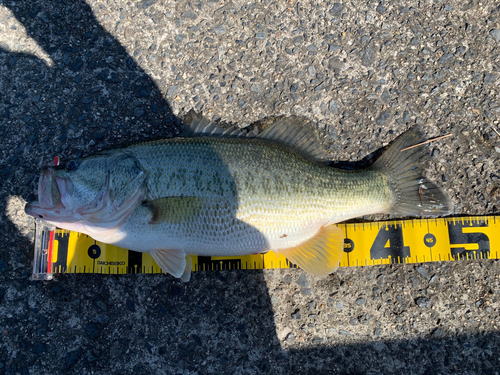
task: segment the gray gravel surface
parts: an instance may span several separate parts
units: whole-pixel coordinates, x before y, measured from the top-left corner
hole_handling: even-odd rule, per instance
[[[455,216],[496,214],[500,208],[500,150],[499,99],[500,7],[496,1],[400,1],[298,2],[195,1],[10,0],[0,2],[0,194],[2,237],[0,252],[0,374],[262,374],[499,374],[500,365],[500,262],[474,261],[344,269],[325,279],[316,279],[297,270],[201,272],[185,285],[169,276],[136,276],[65,275],[48,282],[29,282],[33,252],[34,223],[23,211],[24,203],[35,196],[38,170],[56,155],[67,160],[132,141],[177,135],[182,116],[191,109],[224,123],[263,129],[269,116],[298,114],[315,120],[339,166],[366,166],[380,149],[409,127],[419,125],[429,137],[450,133],[455,136],[432,144],[428,175],[448,191],[455,205]],[[366,220],[388,219],[380,215],[362,218]]]

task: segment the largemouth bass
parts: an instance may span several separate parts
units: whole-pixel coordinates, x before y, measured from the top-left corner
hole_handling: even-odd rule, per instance
[[[244,255],[269,251],[281,253],[304,270],[318,276],[324,276],[336,270],[343,252],[344,233],[333,223],[368,214],[387,213],[408,216],[432,216],[449,214],[452,208],[449,198],[422,176],[427,155],[423,146],[402,150],[423,141],[419,131],[412,129],[401,135],[371,167],[361,170],[340,170],[328,166],[328,157],[315,127],[304,119],[295,117],[282,119],[258,136],[236,128],[225,130],[202,117],[195,117],[187,129],[187,136],[143,143],[98,153],[87,158],[69,161],[65,167],[44,167],[39,180],[38,200],[26,205],[26,213],[50,222],[61,228],[85,233],[97,240],[141,252],[149,252],[164,271],[184,280],[190,280],[191,260],[187,254],[209,256]]]

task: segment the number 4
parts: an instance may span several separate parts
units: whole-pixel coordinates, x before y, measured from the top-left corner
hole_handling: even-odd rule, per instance
[[[382,259],[391,257],[393,259],[402,259],[410,256],[410,249],[408,246],[404,246],[404,242],[402,228],[401,224],[395,225],[383,225],[380,229],[371,247],[370,252],[371,259]]]

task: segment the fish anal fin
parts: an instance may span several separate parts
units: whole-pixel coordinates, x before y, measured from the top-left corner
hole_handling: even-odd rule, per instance
[[[155,200],[144,202],[142,206],[149,211],[151,216],[150,224],[173,223],[180,223],[188,221],[199,212],[203,204],[202,198],[196,197],[163,197]]]
[[[150,252],[153,258],[160,268],[166,273],[168,273],[177,278],[183,278],[183,282],[189,280],[189,277],[184,276],[187,266],[187,258],[192,259],[187,257],[184,251],[180,250],[175,250],[165,249],[163,250],[154,250]],[[192,267],[191,262],[189,262],[191,267]],[[189,269],[189,275],[191,270]]]
[[[344,234],[341,229],[334,225],[322,227],[315,236],[295,247],[279,250],[279,252],[289,259],[293,263],[297,265],[307,272],[319,277],[323,277],[335,271],[338,266],[344,250]]]

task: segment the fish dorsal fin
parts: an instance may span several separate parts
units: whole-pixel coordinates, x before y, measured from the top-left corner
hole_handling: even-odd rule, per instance
[[[185,125],[181,136],[186,137],[213,136],[211,137],[230,137],[234,138],[243,137],[255,137],[255,134],[245,129],[241,129],[236,126],[233,126],[227,129],[220,126],[215,122],[203,117],[191,110],[185,117]]]
[[[253,131],[235,126],[226,129],[221,127],[215,122],[203,117],[191,110],[185,117],[185,125],[181,136],[186,137],[196,137],[205,136],[235,138],[252,138],[256,137],[272,141],[283,143],[293,148],[304,156],[317,162],[328,164],[331,160],[331,155],[326,149],[322,141],[317,128],[313,122],[304,117],[294,116],[279,119],[268,128],[260,134],[256,135]]]
[[[315,236],[295,247],[278,250],[281,254],[307,272],[315,275],[319,277],[323,277],[333,272],[338,266],[344,251],[344,234],[341,229],[334,225],[330,225],[321,228]]]
[[[324,146],[317,128],[313,122],[303,117],[293,116],[280,119],[260,134],[257,136],[260,138],[284,143],[294,148],[303,154],[303,155],[321,163],[327,163],[331,161],[331,155]]]

